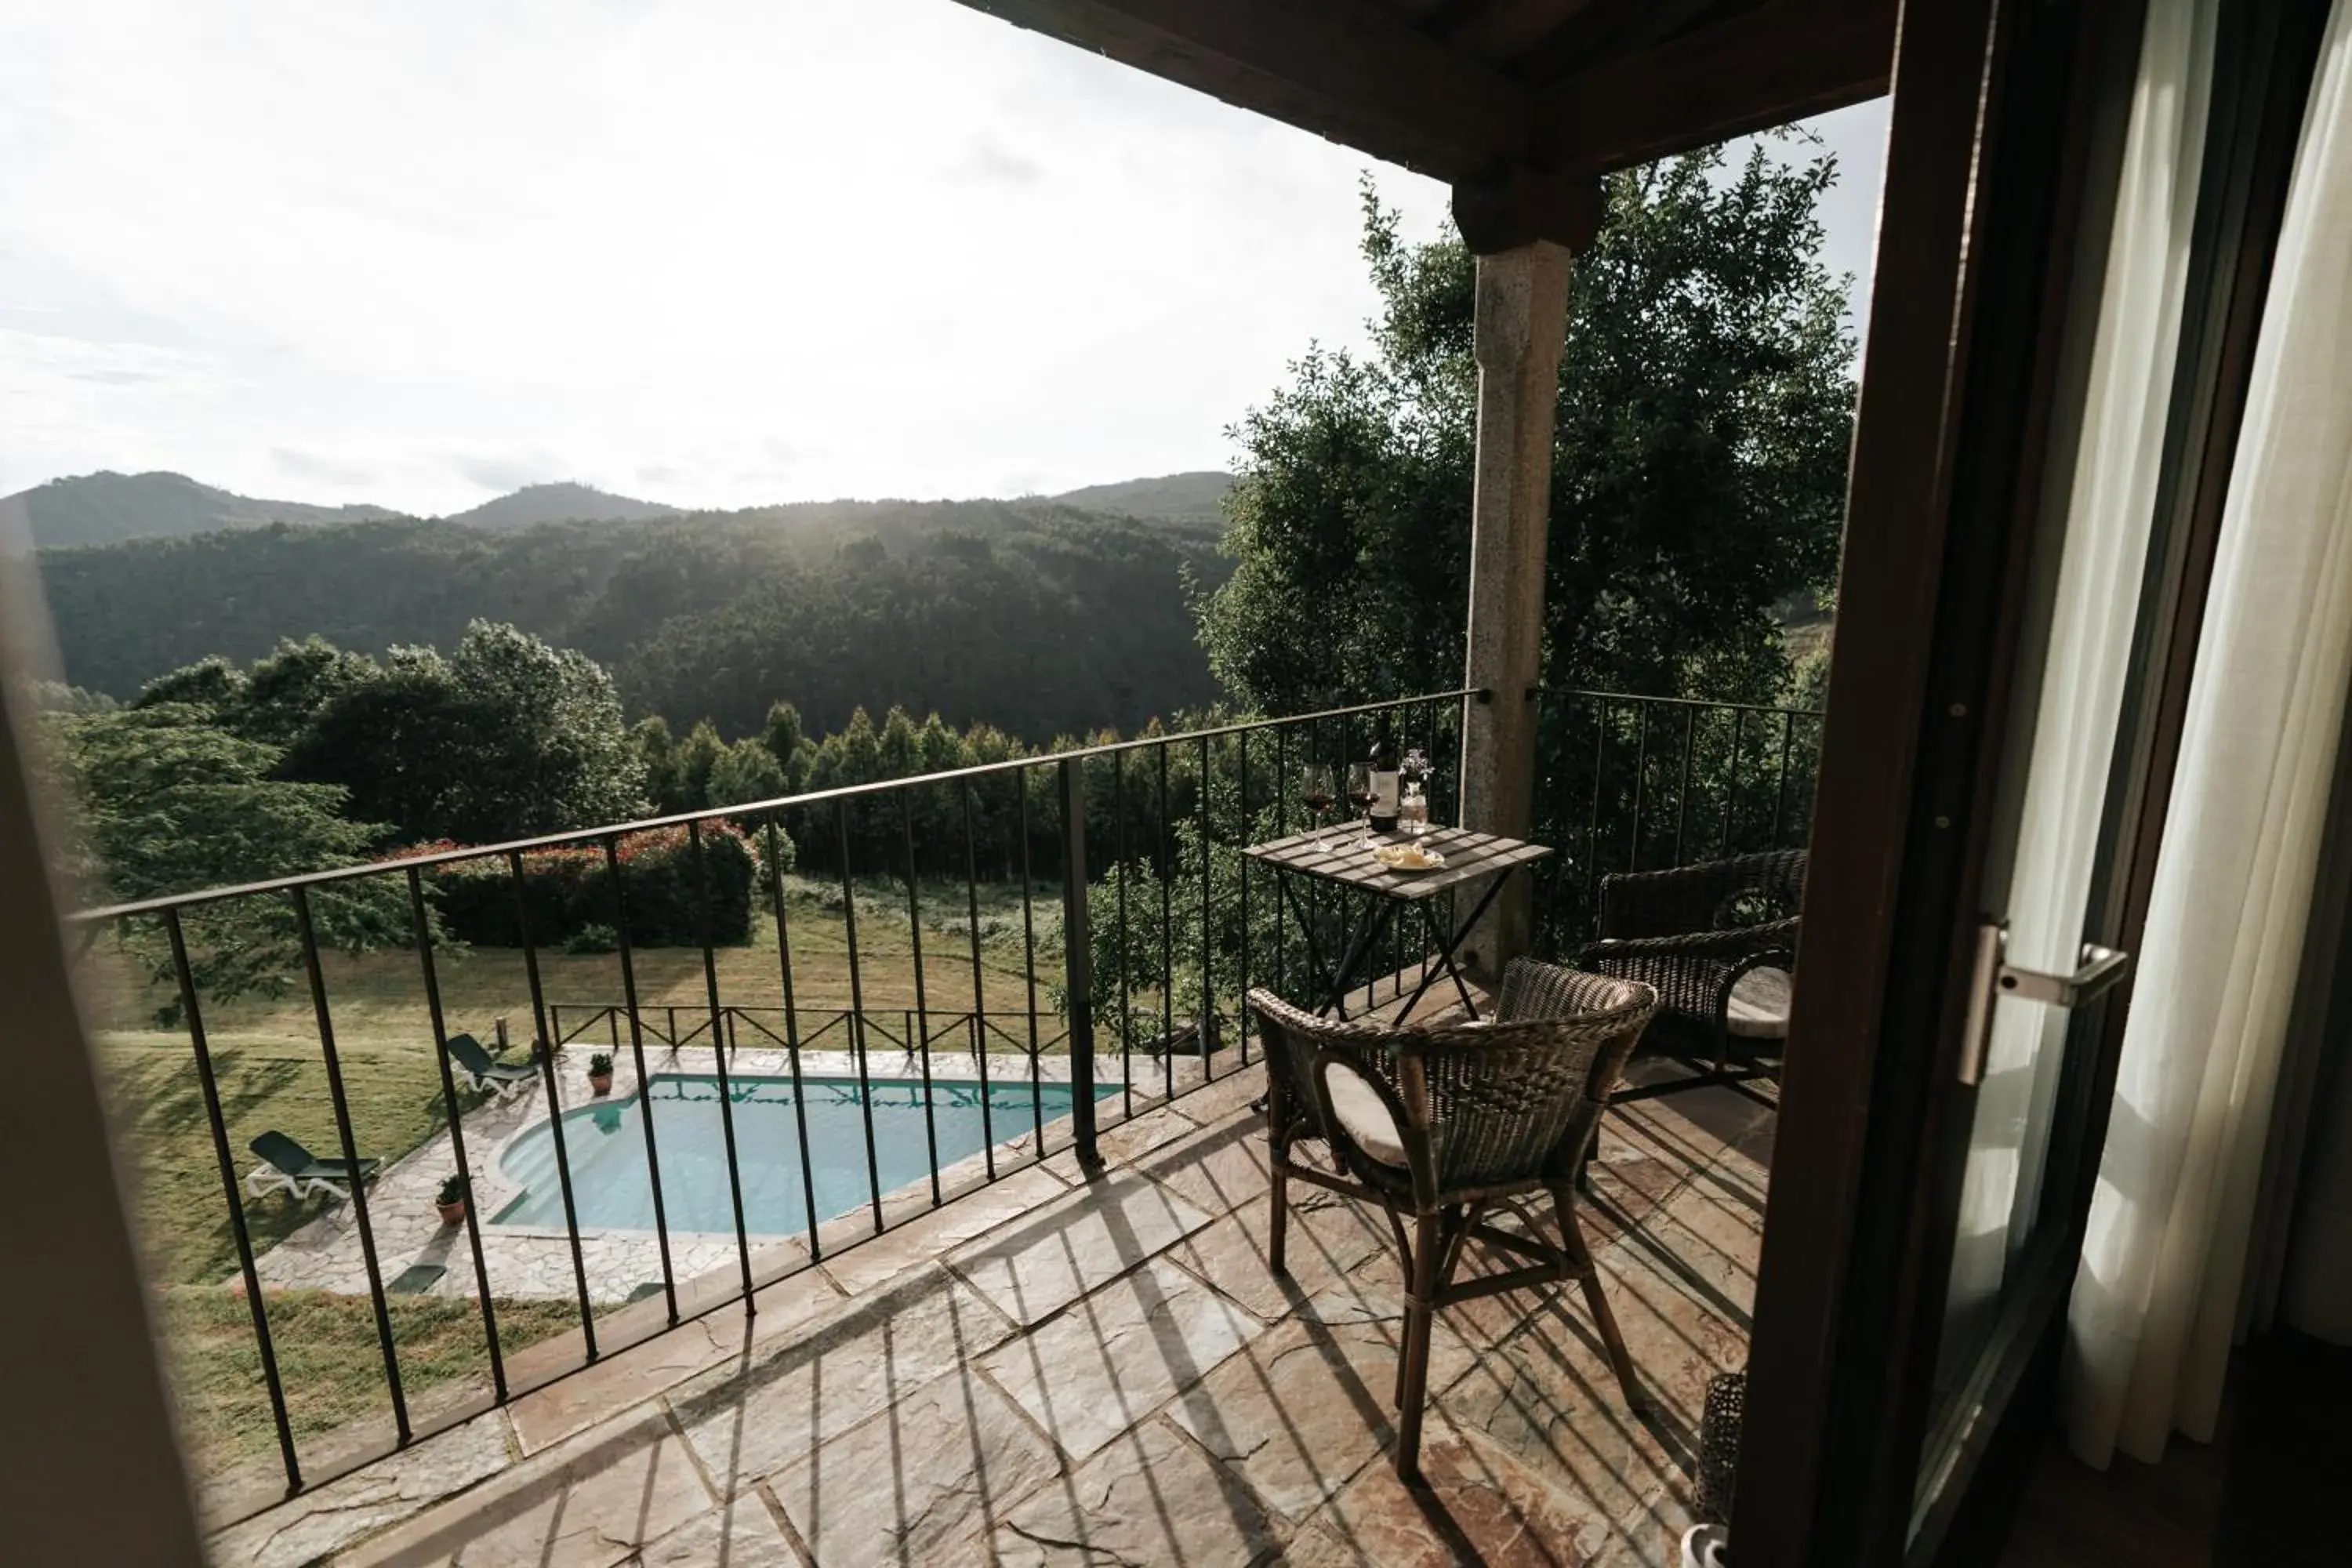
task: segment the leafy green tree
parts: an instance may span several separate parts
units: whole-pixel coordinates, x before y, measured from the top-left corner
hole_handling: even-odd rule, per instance
[[[680,801],[675,753],[676,744],[667,723],[660,715],[651,715],[633,726],[629,733],[646,773],[646,796],[657,814],[671,815],[688,809]]]
[[[728,752],[728,744],[707,720],[698,721],[673,752],[676,811],[697,811],[716,804],[711,797],[712,775]]]
[[[380,829],[342,816],[346,792],[332,784],[289,782],[275,776],[279,751],[217,726],[213,709],[185,703],[149,702],[127,710],[48,716],[46,750],[71,806],[68,853],[81,879],[121,902],[303,873],[362,861]],[[296,916],[286,896],[270,893],[212,902],[188,910],[184,923],[194,978],[206,996],[223,1000],[250,992],[282,994],[301,958]],[[318,885],[308,896],[320,941],[354,952],[413,941],[405,886],[397,877],[371,877]],[[175,978],[165,934],[157,921],[135,918],[115,932],[154,983],[169,988]],[[178,1015],[176,991],[166,990],[165,1019]]]
[[[772,702],[766,714],[763,740],[782,773],[788,792],[797,793],[805,788],[815,762],[815,742],[807,736],[799,709],[788,700]]]
[[[300,642],[283,639],[273,653],[251,665],[234,700],[223,715],[236,732],[274,745],[284,746],[296,742],[336,698],[379,677],[381,671],[373,658],[336,647],[314,634]]]
[[[187,705],[215,713],[234,706],[242,697],[246,679],[231,660],[213,655],[155,678],[141,688],[132,706]]]
[[[707,804],[713,807],[774,800],[788,793],[783,770],[761,739],[743,739],[726,748],[710,766],[707,786]]]
[[[1789,676],[1774,605],[1827,583],[1835,564],[1854,390],[1842,284],[1821,266],[1817,201],[1836,175],[1832,158],[1790,164],[1759,145],[1737,165],[1718,148],[1610,177],[1606,224],[1572,268],[1565,351],[1559,373],[1546,602],[1544,678],[1548,685],[1756,700],[1778,695]],[[1224,547],[1238,563],[1226,585],[1197,600],[1213,669],[1238,702],[1270,712],[1453,686],[1462,670],[1477,374],[1473,351],[1475,262],[1456,238],[1409,245],[1368,185],[1363,250],[1382,301],[1370,358],[1312,351],[1295,366],[1292,382],[1236,427],[1242,453]]]
[[[356,815],[389,823],[401,838],[487,842],[624,820],[646,810],[646,766],[610,679],[593,660],[504,625],[477,621],[447,658],[428,648],[394,648],[376,676],[349,687],[329,700],[289,752],[282,771],[292,779],[339,784],[348,790]]]

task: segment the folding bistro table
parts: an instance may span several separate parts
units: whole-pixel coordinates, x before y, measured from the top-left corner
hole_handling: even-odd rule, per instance
[[[1244,853],[1275,869],[1283,898],[1298,920],[1306,938],[1311,984],[1328,984],[1317,1012],[1346,1018],[1346,998],[1380,939],[1402,911],[1417,910],[1438,955],[1393,1021],[1402,1024],[1441,973],[1450,979],[1473,1020],[1479,1015],[1454,960],[1454,953],[1492,903],[1512,873],[1555,853],[1549,847],[1460,828],[1435,828],[1412,841],[1444,857],[1444,867],[1426,871],[1391,870],[1374,858],[1360,822],[1325,832],[1314,829],[1247,847]],[[1310,920],[1293,885],[1293,874],[1324,881],[1362,898],[1336,971],[1326,965]],[[1488,884],[1467,915],[1448,931],[1439,910],[1433,900],[1482,879]],[[1328,839],[1330,849],[1318,848],[1318,841]],[[1391,836],[1380,842],[1406,842]]]

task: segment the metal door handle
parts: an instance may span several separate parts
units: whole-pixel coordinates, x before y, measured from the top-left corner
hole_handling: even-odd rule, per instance
[[[2063,1008],[2073,1008],[2097,998],[2124,979],[2130,971],[2131,953],[2090,943],[2083,945],[2081,965],[2072,973],[2060,975],[2013,966],[2002,961],[2007,933],[2005,924],[1988,921],[1980,927],[1972,992],[1958,1075],[1960,1084],[1973,1088],[1980,1082],[1995,1000],[2000,995],[2011,995]]]
[[[2083,947],[2081,966],[2069,975],[2054,975],[2003,964],[1999,971],[1998,984],[2003,994],[2067,1008],[2084,1004],[2105,993],[2126,976],[2131,961],[2129,952],[2088,943]]]

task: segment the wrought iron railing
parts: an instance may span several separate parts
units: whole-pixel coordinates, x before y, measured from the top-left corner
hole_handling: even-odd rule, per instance
[[[206,961],[220,910],[262,902],[289,913],[341,1159],[355,1167],[364,1152],[351,1102],[317,901],[369,879],[398,886],[455,1173],[478,1194],[483,1168],[444,997],[444,967],[456,952],[436,918],[436,877],[446,867],[492,861],[511,887],[521,975],[510,1010],[529,1019],[530,1056],[547,1121],[578,1331],[577,1354],[518,1375],[501,1347],[488,1215],[472,1202],[462,1221],[488,1385],[478,1396],[412,1410],[367,1181],[351,1182],[346,1199],[372,1312],[395,1447],[723,1306],[754,1311],[763,1288],[955,1198],[943,1163],[980,1184],[1066,1149],[1094,1165],[1101,1115],[1129,1117],[1249,1066],[1241,998],[1254,984],[1288,991],[1307,970],[1296,919],[1240,848],[1303,826],[1298,765],[1361,756],[1379,721],[1444,763],[1433,784],[1433,819],[1454,820],[1452,767],[1472,690],[1452,690],[1276,720],[1255,720],[666,818],[587,829],[89,910],[72,918],[91,943],[152,939],[198,1084],[287,1495],[346,1471],[383,1450],[320,1442],[311,1458],[293,1416],[231,1124],[207,1031]],[[1568,851],[1539,890],[1539,936],[1552,952],[1572,951],[1601,875],[1801,835],[1811,776],[1810,715],[1737,705],[1564,691],[1540,694],[1539,835]],[[642,1090],[656,1080],[652,1058],[717,1078],[718,1137],[731,1223],[731,1281],[682,1291],[654,1098],[638,1113],[661,1305],[613,1322],[612,1293],[591,1287],[562,1060],[585,1044],[627,1060]],[[551,849],[588,850],[612,888],[614,999],[558,1002],[549,994],[528,884],[529,858]],[[684,828],[692,860],[700,998],[689,1005],[644,995],[645,951],[631,942],[629,847],[639,836]],[[805,1226],[790,1238],[751,1223],[743,1188],[779,1152],[741,1148],[733,1082],[747,1050],[771,1053],[790,1082]],[[754,995],[723,994],[707,844],[721,818],[744,831],[764,864],[754,890],[774,931],[775,968]],[[887,1081],[917,1085],[930,1158],[925,1176],[885,1189],[874,1119],[877,1053],[898,1056]],[[853,1066],[864,1148],[812,1152],[803,1058],[838,1048]],[[976,1165],[941,1159],[933,1112],[942,1085],[976,1086],[983,1131]],[[861,1155],[869,1190],[843,1214],[821,1215],[812,1160]],[[989,1117],[992,1075],[1012,1071],[1031,1100],[1006,1144]],[[1394,994],[1431,958],[1399,925],[1375,971]],[[908,961],[887,1001],[876,988],[877,921]],[[814,979],[811,923],[839,927],[838,973]],[[1067,1116],[1045,1114],[1047,1063],[1070,1089]],[[971,1058],[974,1078],[940,1074],[947,1050]],[[1749,758],[1777,757],[1769,784],[1741,774]],[[982,889],[1002,909],[984,931]],[[1309,921],[1344,913],[1305,900]]]

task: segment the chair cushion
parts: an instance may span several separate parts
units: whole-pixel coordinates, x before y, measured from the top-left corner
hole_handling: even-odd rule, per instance
[[[1388,1108],[1373,1087],[1355,1069],[1335,1060],[1325,1070],[1324,1082],[1334,1116],[1340,1127],[1364,1153],[1379,1163],[1402,1168],[1408,1163],[1400,1134]]]
[[[1727,1032],[1734,1037],[1780,1039],[1787,1035],[1793,980],[1786,970],[1761,966],[1740,974],[1730,989],[1726,1016]]]

